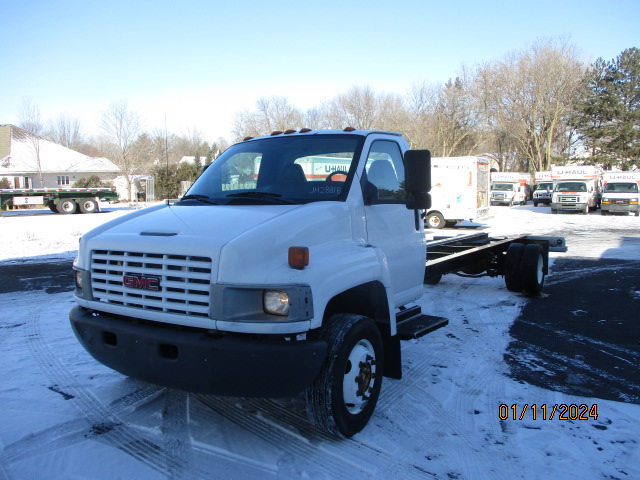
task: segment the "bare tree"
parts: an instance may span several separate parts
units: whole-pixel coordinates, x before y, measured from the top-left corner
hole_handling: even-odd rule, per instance
[[[84,137],[79,119],[68,117],[64,114],[60,114],[55,121],[49,121],[49,126],[46,135],[47,139],[71,149],[78,150],[84,146]]]
[[[26,140],[32,149],[33,157],[32,167],[37,171],[41,187],[45,187],[41,154],[41,150],[43,138],[44,128],[41,119],[40,111],[37,105],[33,104],[29,98],[24,98],[19,111],[19,127],[30,133]]]
[[[516,145],[517,151],[522,157],[519,162],[519,168],[534,172],[548,169],[558,141],[567,130],[571,107],[577,94],[585,67],[579,59],[574,47],[561,40],[555,41],[536,42],[528,51],[509,53],[504,59],[485,65],[479,69],[478,80],[479,93],[487,116],[487,124],[491,125],[495,135],[507,132]]]
[[[130,200],[132,181],[132,175],[140,173],[148,160],[148,156],[140,153],[147,150],[136,145],[142,133],[141,123],[137,113],[129,110],[127,101],[123,100],[111,104],[108,110],[102,113],[100,128],[102,132],[102,147],[113,161],[121,170],[127,185],[127,200]]]
[[[240,139],[247,136],[258,136],[267,134],[274,131],[284,131],[290,129],[298,129],[303,127],[303,114],[298,108],[290,104],[287,98],[283,97],[274,97],[266,98],[262,97],[256,103],[257,110],[253,111],[244,111],[237,114],[234,121],[233,134],[236,140]]]

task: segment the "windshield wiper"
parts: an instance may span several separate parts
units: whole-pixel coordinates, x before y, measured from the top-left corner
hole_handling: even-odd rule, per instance
[[[226,197],[241,198],[254,198],[256,199],[270,201],[274,203],[285,204],[296,204],[288,200],[282,199],[282,195],[278,193],[265,192],[251,191],[246,192],[242,192],[230,194],[226,195]]]
[[[198,194],[189,194],[191,195],[186,195],[180,199],[180,201],[189,200],[196,200],[212,205],[218,205],[217,203],[211,200],[209,196]]]

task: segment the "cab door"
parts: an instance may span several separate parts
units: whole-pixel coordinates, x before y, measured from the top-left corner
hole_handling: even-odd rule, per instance
[[[396,307],[419,298],[422,294],[425,264],[426,260],[426,244],[422,219],[417,230],[414,211],[406,208],[406,192],[404,188],[404,168],[402,152],[398,143],[390,140],[375,140],[370,144],[362,180],[363,184],[367,235],[367,240],[370,245],[379,249],[388,268]]]

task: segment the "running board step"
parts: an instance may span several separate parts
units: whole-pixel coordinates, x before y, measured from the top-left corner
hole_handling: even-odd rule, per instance
[[[398,334],[401,340],[406,340],[419,338],[435,330],[445,326],[449,322],[447,318],[422,314],[419,307],[416,307],[402,312],[397,316],[397,328]]]

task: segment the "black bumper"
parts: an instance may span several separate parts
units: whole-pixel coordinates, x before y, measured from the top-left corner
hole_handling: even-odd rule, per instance
[[[73,331],[85,349],[99,362],[125,375],[159,385],[191,392],[233,396],[266,397],[295,396],[309,386],[322,366],[327,350],[326,341],[275,341],[228,335],[214,336],[200,330],[180,330],[156,324],[135,323],[112,315],[94,312],[77,306],[71,310],[69,315]]]

